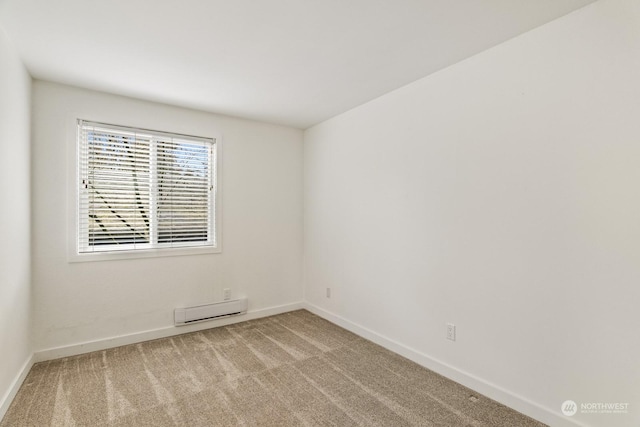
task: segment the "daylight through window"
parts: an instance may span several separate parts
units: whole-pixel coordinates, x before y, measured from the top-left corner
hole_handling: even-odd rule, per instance
[[[78,120],[79,145],[78,196],[78,253],[204,246],[216,246],[215,220],[216,166],[216,144],[214,139],[187,136]]]

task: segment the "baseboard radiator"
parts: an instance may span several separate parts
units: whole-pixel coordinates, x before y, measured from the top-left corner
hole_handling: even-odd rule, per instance
[[[174,321],[176,326],[180,326],[226,317],[243,314],[247,312],[248,302],[246,297],[241,299],[233,300],[210,304],[183,308],[176,308],[174,311]]]

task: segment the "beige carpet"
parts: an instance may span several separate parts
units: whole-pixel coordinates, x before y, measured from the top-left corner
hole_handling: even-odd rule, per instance
[[[301,310],[258,320],[36,364],[31,371],[2,422],[0,427],[37,426],[276,426],[410,426],[539,426],[543,425],[305,311]]]

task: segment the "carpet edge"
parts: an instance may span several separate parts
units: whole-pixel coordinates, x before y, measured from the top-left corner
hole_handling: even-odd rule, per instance
[[[10,406],[31,369],[35,363],[35,358],[33,353],[27,357],[20,370],[6,392],[5,393],[0,400],[0,421],[4,418]]]
[[[186,326],[171,326],[96,340],[35,351],[32,358],[35,363],[97,351],[132,344],[189,333],[256,319],[284,313],[304,308],[303,301],[249,311],[246,314],[218,319]]]
[[[564,417],[548,408],[490,382],[448,364],[391,339],[347,319],[308,302],[303,302],[303,308],[320,317],[375,343],[447,378],[484,395],[523,414],[543,423],[554,426],[573,427],[589,427],[589,425]]]

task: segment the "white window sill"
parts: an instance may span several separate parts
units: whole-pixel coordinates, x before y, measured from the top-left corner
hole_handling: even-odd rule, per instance
[[[68,259],[69,263],[120,260],[162,257],[183,256],[220,253],[222,252],[220,247],[205,246],[201,247],[173,248],[134,250],[128,250],[104,252],[81,253],[69,254]]]

